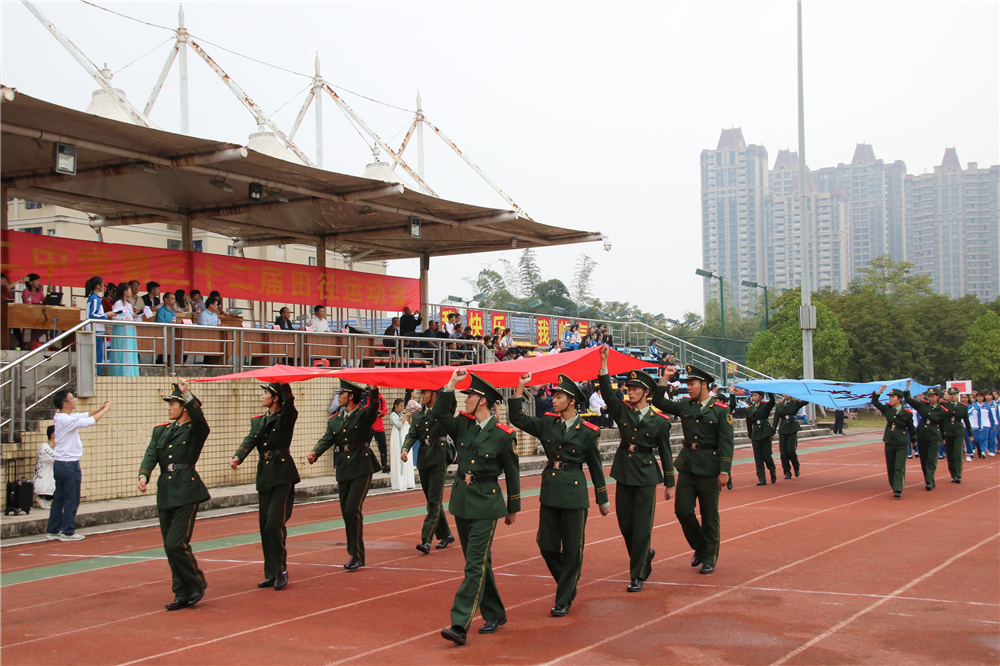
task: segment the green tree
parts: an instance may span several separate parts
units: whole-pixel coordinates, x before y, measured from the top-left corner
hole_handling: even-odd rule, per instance
[[[510,292],[502,275],[496,271],[489,268],[483,268],[475,279],[467,277],[463,280],[471,286],[475,293],[482,293],[487,295],[478,302],[481,307],[490,308],[502,308],[504,303],[516,300]]]
[[[925,384],[940,384],[962,375],[962,360],[960,352],[972,324],[985,310],[975,295],[969,295],[959,299],[952,299],[942,294],[932,294],[915,300],[903,308],[902,315],[911,321],[920,343],[915,352],[912,366],[906,374]]]
[[[996,386],[1000,381],[1000,316],[991,310],[977,318],[969,329],[967,339],[961,348],[962,366],[965,376],[973,381],[974,385],[979,384],[985,387]]]
[[[535,252],[531,249],[525,249],[519,258],[518,265],[519,294],[526,296],[532,294],[536,285],[542,282],[542,277]]]
[[[543,301],[543,305],[538,308],[540,311],[551,312],[552,306],[557,306],[565,309],[574,315],[577,307],[570,297],[569,291],[564,283],[557,279],[552,279],[535,284],[531,294],[537,298]]]
[[[578,257],[571,286],[571,296],[577,303],[582,305],[591,303],[592,298],[591,290],[593,269],[599,266],[597,262],[585,253],[581,253]]]
[[[857,293],[867,286],[873,288],[878,294],[890,297],[895,304],[907,304],[918,298],[930,295],[932,279],[928,274],[911,275],[913,264],[908,262],[894,262],[889,255],[885,254],[872,259],[867,266],[858,268],[858,277],[852,281],[849,288],[851,292]]]
[[[773,376],[801,378],[803,374],[802,352],[802,335],[798,320],[798,309],[801,304],[800,289],[785,294],[778,299],[778,308],[771,320],[769,330],[757,332],[747,350],[747,361],[749,365]],[[817,379],[844,380],[851,354],[848,339],[836,315],[825,304],[817,303],[817,327],[813,336],[814,375]]]

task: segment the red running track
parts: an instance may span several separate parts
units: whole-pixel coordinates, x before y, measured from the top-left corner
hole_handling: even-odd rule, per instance
[[[365,524],[369,566],[355,573],[344,572],[344,534],[339,528],[288,538],[290,585],[282,592],[255,589],[261,574],[260,555],[255,514],[199,520],[195,541],[230,538],[235,544],[201,552],[198,560],[210,584],[205,598],[196,608],[167,613],[162,605],[173,598],[164,559],[129,560],[129,554],[161,548],[158,528],[94,535],[78,543],[45,542],[3,548],[0,569],[7,582],[54,564],[93,562],[98,555],[114,566],[4,585],[0,610],[0,656],[4,664],[288,664],[533,663],[942,664],[998,664],[1000,657],[1000,465],[995,457],[966,464],[962,485],[949,484],[942,465],[936,490],[925,492],[916,462],[911,460],[903,500],[893,500],[886,476],[882,446],[870,436],[813,440],[800,447],[803,477],[757,488],[747,451],[739,452],[735,490],[722,493],[723,541],[716,573],[704,577],[688,565],[690,551],[674,518],[672,503],[659,500],[653,542],[657,557],[643,593],[626,594],[628,560],[614,517],[591,512],[579,595],[568,617],[550,617],[555,587],[534,545],[538,496],[527,497],[515,526],[498,525],[492,560],[510,622],[490,637],[471,632],[468,646],[458,648],[440,637],[464,564],[457,546],[425,556],[415,551],[421,518],[397,515],[422,506],[420,491],[371,496],[365,513],[382,521]],[[307,526],[340,517],[336,501],[296,507],[290,526]],[[537,488],[538,476],[527,476],[522,488]]]

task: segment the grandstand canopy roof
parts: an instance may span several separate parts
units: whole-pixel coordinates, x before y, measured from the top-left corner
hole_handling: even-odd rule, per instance
[[[401,185],[332,172],[272,157],[235,144],[187,136],[121,122],[51,104],[5,88],[0,119],[3,185],[8,195],[78,209],[96,215],[103,226],[161,223],[191,225],[255,245],[290,243],[325,244],[327,249],[358,259],[377,260],[486,252],[515,247],[538,247],[600,240],[600,234],[544,225],[510,211],[452,202],[406,189]],[[54,174],[54,146],[57,142],[77,146],[77,171],[75,175]],[[421,218],[420,239],[410,237],[410,215]],[[260,183],[263,194],[259,201],[250,200],[251,183]]]

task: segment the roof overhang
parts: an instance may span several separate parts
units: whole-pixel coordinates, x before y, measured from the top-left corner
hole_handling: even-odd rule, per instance
[[[601,234],[544,225],[511,211],[464,204],[421,194],[397,184],[327,171],[282,160],[230,143],[198,138],[133,125],[54,105],[5,88],[0,117],[1,180],[8,195],[77,209],[94,215],[101,226],[191,222],[191,226],[227,236],[253,246],[295,242],[320,245],[349,257],[373,260],[464,254],[527,247],[541,247],[601,240]],[[53,173],[54,143],[73,144],[77,149],[77,175]],[[265,192],[259,202],[250,201],[249,183],[259,183]],[[410,237],[410,215],[421,218],[420,238]]]

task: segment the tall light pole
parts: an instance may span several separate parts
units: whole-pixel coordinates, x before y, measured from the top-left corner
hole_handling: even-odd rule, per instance
[[[768,286],[759,284],[757,282],[748,280],[742,280],[742,286],[752,288],[759,288],[764,290],[764,306],[763,329],[767,330],[769,326],[768,290]]]
[[[803,235],[803,250],[801,254],[802,276],[801,282],[802,296],[799,317],[803,343],[803,379],[814,379],[813,339],[813,331],[816,327],[816,308],[811,305],[811,288],[810,273],[811,269],[810,244],[811,236],[809,229],[806,203],[807,199],[806,188],[807,182],[805,140],[804,109],[802,15],[802,1],[797,1],[797,51],[798,73],[798,126],[800,227]],[[808,409],[810,423],[814,420],[814,408],[811,402]]]
[[[707,278],[717,278],[720,283],[720,299],[721,327],[721,339],[725,340],[725,318],[724,314],[725,310],[724,280],[722,276],[714,274],[713,272],[702,269],[696,269],[696,275]]]

